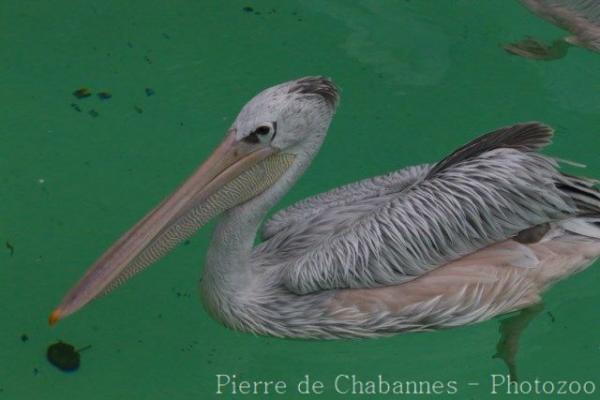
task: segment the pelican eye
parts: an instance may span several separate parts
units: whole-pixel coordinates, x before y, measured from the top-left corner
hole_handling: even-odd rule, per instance
[[[270,133],[271,129],[269,126],[264,125],[259,127],[254,131],[259,135],[265,135],[269,133]]]
[[[274,123],[272,124],[268,124],[262,125],[258,127],[248,135],[244,138],[242,140],[247,143],[253,143],[253,144],[261,142],[259,136],[263,137],[273,132],[273,139],[276,133],[275,128],[276,130],[276,124]]]

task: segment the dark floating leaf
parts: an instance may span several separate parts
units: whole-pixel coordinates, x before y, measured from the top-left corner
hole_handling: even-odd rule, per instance
[[[21,337],[20,336],[22,342],[26,342],[30,339],[29,338],[27,334],[22,334]]]
[[[134,108],[135,111],[140,114],[143,113],[143,109],[137,105],[135,105]]]
[[[151,88],[145,88],[145,92],[147,96],[151,96],[155,94],[155,91]]]
[[[62,371],[69,372],[77,370],[80,365],[80,355],[73,346],[67,343],[60,341],[49,346],[47,350],[47,358],[50,363]]]
[[[89,111],[89,115],[95,118],[99,116],[99,114],[95,109],[92,109]]]
[[[71,106],[74,110],[78,112],[82,112],[81,108],[75,103],[72,103]]]
[[[73,92],[73,94],[76,98],[80,99],[88,97],[90,97],[92,93],[91,92],[88,88],[79,88]]]
[[[102,100],[107,100],[111,98],[112,96],[112,94],[108,92],[100,92],[96,95]]]
[[[244,6],[242,10],[245,12],[246,12],[250,13],[254,11],[253,7],[247,6],[245,8]]]

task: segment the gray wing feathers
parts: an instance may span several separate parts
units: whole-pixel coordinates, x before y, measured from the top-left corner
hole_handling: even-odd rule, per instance
[[[546,126],[534,123],[505,128],[482,137],[453,153],[428,172],[427,179],[420,179],[399,192],[392,192],[376,197],[367,197],[323,210],[319,213],[297,220],[295,224],[281,231],[259,247],[261,256],[271,257],[285,263],[283,282],[291,291],[301,294],[325,289],[374,287],[400,283],[414,278],[436,267],[486,246],[506,239],[527,228],[550,221],[558,220],[581,213],[579,203],[600,210],[595,203],[598,197],[587,180],[558,173],[556,161],[533,152],[550,141],[552,130]],[[581,198],[577,200],[565,188],[584,188],[593,192],[595,196],[579,194]]]
[[[387,194],[400,192],[424,177],[432,165],[426,164],[410,167],[384,175],[366,179],[336,188],[330,191],[310,197],[299,202],[274,214],[262,227],[262,238],[265,240],[306,218],[314,216],[330,208],[348,205],[360,200],[383,196]]]
[[[558,183],[557,187],[572,198],[578,209],[582,214],[592,215],[596,215],[600,214],[600,192],[594,187],[599,181],[574,176],[563,173],[564,181]]]

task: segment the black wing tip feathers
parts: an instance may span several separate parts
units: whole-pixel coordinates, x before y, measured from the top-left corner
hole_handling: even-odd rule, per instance
[[[532,152],[537,151],[551,143],[554,131],[552,127],[543,123],[534,121],[530,122],[521,123],[505,127],[492,131],[480,136],[468,143],[462,146],[445,158],[440,161],[432,168],[427,177],[431,177],[449,167],[450,166],[466,160],[474,158],[486,152],[500,148],[512,148],[527,152]]]
[[[550,144],[554,134],[554,129],[550,126],[540,122],[533,121],[533,122],[520,123],[512,126],[499,129],[507,131],[506,140],[507,138],[506,146],[498,146],[501,147],[522,147],[522,150],[527,151],[536,151]],[[491,132],[492,135],[495,132]]]

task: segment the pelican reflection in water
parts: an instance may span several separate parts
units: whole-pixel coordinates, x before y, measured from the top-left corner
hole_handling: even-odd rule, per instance
[[[571,35],[553,41],[552,45],[547,45],[542,42],[530,37],[524,39],[518,42],[504,45],[505,50],[510,53],[532,59],[549,60],[559,59],[565,56],[570,45],[582,47],[595,52],[600,52],[600,0],[520,0],[530,11],[549,22],[570,32]]]
[[[537,152],[551,142],[552,128],[539,123],[523,123],[487,133],[457,150],[438,163],[418,165],[348,185],[311,197],[275,214],[262,228],[263,243],[253,245],[263,218],[305,171],[323,142],[338,101],[338,90],[328,78],[308,77],[267,88],[245,105],[226,135],[224,141],[190,178],[111,246],[68,293],[50,316],[51,324],[71,314],[157,260],[215,216],[221,215],[208,250],[200,289],[205,307],[215,319],[236,330],[283,337],[319,338],[370,337],[469,324],[539,303],[541,293],[551,284],[585,268],[600,255],[600,193],[593,188],[594,181],[558,172],[556,161]]]

